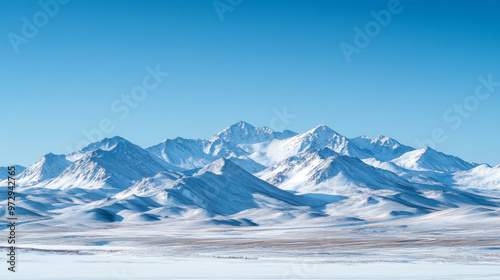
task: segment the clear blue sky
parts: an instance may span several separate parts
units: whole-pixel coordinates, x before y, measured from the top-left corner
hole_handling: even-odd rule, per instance
[[[500,81],[500,1],[445,1],[401,0],[402,11],[392,15],[390,22],[347,62],[339,46],[343,42],[353,45],[356,25],[362,29],[374,18],[370,12],[385,9],[390,1],[282,1],[246,0],[224,13],[222,22],[211,1],[133,1],[73,0],[59,7],[59,11],[45,23],[38,1],[2,0],[0,4],[0,61],[1,125],[0,165],[15,164],[29,165],[48,152],[67,153],[67,147],[74,147],[85,138],[81,131],[96,129],[103,118],[111,119],[115,129],[104,136],[120,135],[145,148],[172,137],[207,138],[230,124],[243,120],[258,126],[273,125],[300,132],[308,130],[319,124],[325,124],[348,137],[364,134],[372,137],[383,134],[415,147],[418,140],[428,139],[435,128],[442,128],[447,139],[435,147],[439,150],[459,156],[468,161],[484,162],[495,165],[500,163],[500,87],[485,100],[480,101],[477,108],[458,126],[455,112],[449,115],[454,121],[445,122],[443,114],[473,95],[481,75],[486,78],[491,74],[493,81]],[[140,85],[147,74],[146,66],[157,66],[171,74],[122,120],[123,112],[117,113],[110,108],[113,101]],[[9,34],[22,36],[23,17],[33,24],[34,16],[41,27],[14,51]],[[287,124],[272,121],[275,117],[274,109],[283,110],[296,116]]]

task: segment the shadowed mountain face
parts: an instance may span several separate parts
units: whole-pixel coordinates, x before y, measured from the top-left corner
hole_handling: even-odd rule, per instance
[[[10,167],[6,166],[4,167],[0,167],[0,180],[4,180],[8,178],[9,176],[9,172],[13,170],[11,170],[7,169]],[[14,165],[15,169],[12,171],[15,171],[15,174],[19,174],[23,172],[26,168],[26,167],[18,165]]]
[[[206,139],[168,139],[145,150],[120,137],[106,138],[68,155],[48,154],[27,168],[18,167],[19,195],[23,198],[19,205],[19,213],[30,219],[45,218],[39,222],[77,225],[77,221],[88,223],[121,223],[154,222],[171,219],[195,222],[210,226],[226,225],[241,226],[274,225],[302,219],[328,224],[338,221],[351,221],[366,222],[426,215],[452,208],[489,209],[488,216],[498,212],[499,175],[498,168],[466,162],[456,157],[444,154],[430,148],[414,149],[388,137],[380,136],[373,139],[365,136],[349,139],[323,124],[301,134],[289,131],[277,132],[265,127],[257,128],[245,122],[239,122]],[[2,186],[6,185],[4,168],[2,168]]]

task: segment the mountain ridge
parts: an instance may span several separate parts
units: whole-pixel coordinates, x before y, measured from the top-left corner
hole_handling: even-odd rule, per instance
[[[350,220],[364,222],[422,215],[457,207],[497,209],[496,197],[500,166],[492,167],[465,162],[459,158],[436,151],[428,147],[417,149],[404,145],[394,139],[380,135],[373,139],[366,136],[347,138],[324,124],[302,133],[288,131],[278,132],[266,127],[257,128],[245,122],[239,122],[206,139],[187,139],[180,137],[169,139],[145,149],[119,136],[103,139],[67,155],[47,154],[19,174],[20,194],[26,193],[20,207],[27,218],[36,220],[43,216],[43,223],[73,224],[78,217],[89,223],[123,223],[154,222],[171,219],[181,219],[212,226],[223,224],[234,226],[258,226],[291,221],[297,219],[311,219],[320,223]]]

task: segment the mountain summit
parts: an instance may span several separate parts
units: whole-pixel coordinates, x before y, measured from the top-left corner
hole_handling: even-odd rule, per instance
[[[351,139],[354,144],[371,155],[378,160],[384,161],[388,161],[399,157],[406,153],[415,150],[411,147],[407,146],[401,144],[397,141],[389,137],[380,135],[373,139],[366,136],[363,136]]]
[[[468,170],[476,166],[476,164],[466,162],[459,158],[439,152],[429,147],[425,147],[420,149],[411,151],[404,154],[398,158],[392,160],[393,163],[407,169],[423,171],[454,172]]]
[[[277,132],[267,127],[261,127],[257,128],[246,122],[241,121],[228,127],[223,130],[215,135],[214,137],[220,138],[232,143],[237,144],[251,144],[264,142],[269,141],[276,139],[280,140],[288,138],[297,135],[297,133],[287,130],[281,132]]]

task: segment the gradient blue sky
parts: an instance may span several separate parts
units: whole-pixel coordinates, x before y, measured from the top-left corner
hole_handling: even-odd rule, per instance
[[[269,1],[245,0],[220,20],[211,1],[130,1],[74,0],[61,7],[59,12],[15,53],[8,38],[9,31],[20,35],[24,16],[30,20],[41,8],[36,1],[2,0],[0,4],[0,60],[1,126],[0,165],[15,164],[29,165],[48,152],[63,153],[85,139],[81,130],[97,128],[101,119],[110,118],[117,129],[105,136],[120,135],[145,148],[172,137],[206,138],[235,122],[244,120],[256,126],[268,126],[275,116],[273,109],[287,108],[288,113],[296,115],[285,127],[298,132],[309,130],[319,124],[325,124],[350,138],[363,134],[373,137],[384,134],[416,148],[416,141],[428,138],[435,128],[442,128],[447,137],[436,149],[472,161],[499,164],[500,87],[471,114],[457,130],[443,120],[443,113],[473,94],[480,75],[500,82],[500,1],[401,1],[403,12],[392,16],[391,22],[348,64],[339,47],[340,42],[353,43],[355,25],[363,28],[372,18],[370,11],[386,9],[388,1]],[[146,66],[157,66],[171,74],[123,121],[109,108],[113,101],[142,83]]]

